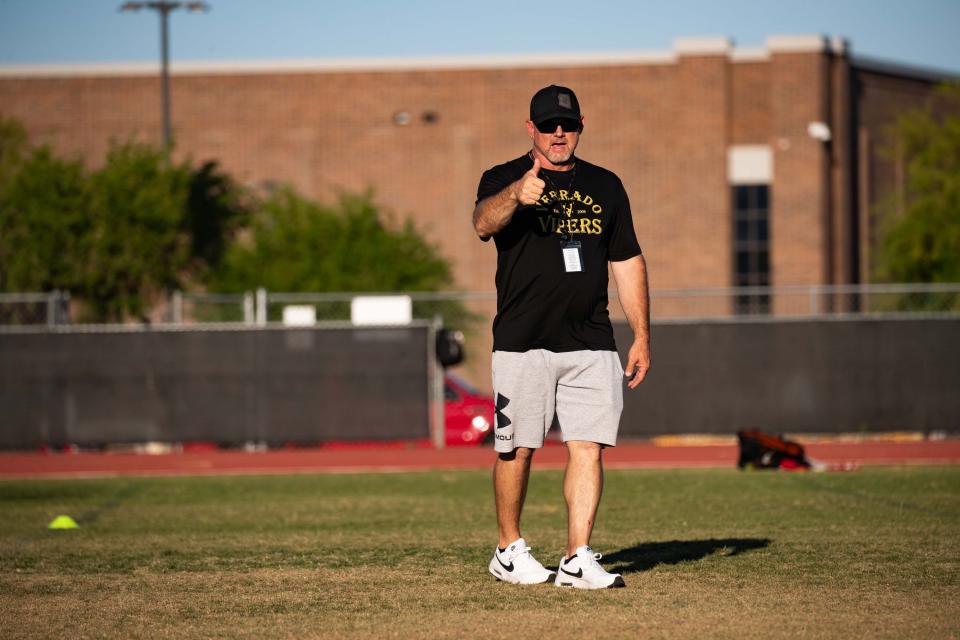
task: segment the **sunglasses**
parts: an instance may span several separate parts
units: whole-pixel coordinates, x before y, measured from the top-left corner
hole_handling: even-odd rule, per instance
[[[555,132],[558,126],[566,133],[577,132],[581,131],[582,125],[579,120],[567,118],[554,118],[541,122],[535,126],[540,133],[547,134]]]

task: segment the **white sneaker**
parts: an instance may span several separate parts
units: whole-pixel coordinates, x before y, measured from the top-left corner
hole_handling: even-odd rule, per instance
[[[531,549],[527,546],[523,538],[520,538],[501,551],[496,547],[488,569],[498,580],[514,584],[536,584],[550,582],[556,575],[542,566],[530,553]]]
[[[595,589],[625,587],[624,581],[621,575],[607,572],[597,561],[603,557],[600,553],[595,553],[588,545],[577,548],[576,554],[570,557],[561,559],[554,585],[584,589]]]

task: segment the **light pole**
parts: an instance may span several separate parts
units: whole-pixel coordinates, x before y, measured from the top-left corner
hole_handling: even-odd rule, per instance
[[[145,8],[157,11],[160,18],[161,32],[161,92],[163,132],[163,141],[165,150],[169,152],[172,141],[172,133],[170,109],[169,80],[169,43],[168,30],[169,14],[178,8],[184,8],[191,12],[205,12],[209,10],[209,5],[204,2],[188,2],[161,0],[158,1],[138,2],[126,2],[120,6],[120,12],[137,11]]]

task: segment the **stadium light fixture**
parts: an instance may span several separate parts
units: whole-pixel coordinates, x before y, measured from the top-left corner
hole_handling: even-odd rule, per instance
[[[162,0],[157,1],[139,2],[130,1],[126,2],[119,7],[120,12],[135,12],[145,8],[156,11],[160,17],[161,35],[161,102],[163,129],[163,139],[164,147],[168,154],[172,141],[172,132],[170,110],[169,71],[169,15],[174,11],[181,8],[193,13],[209,11],[210,7],[206,2],[193,1],[189,2]]]

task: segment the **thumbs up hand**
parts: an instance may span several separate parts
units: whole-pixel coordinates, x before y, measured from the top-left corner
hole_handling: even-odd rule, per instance
[[[535,157],[533,167],[521,177],[518,181],[514,183],[514,195],[519,204],[524,205],[532,205],[536,203],[542,195],[545,187],[545,182],[538,177],[541,166],[539,159]]]

